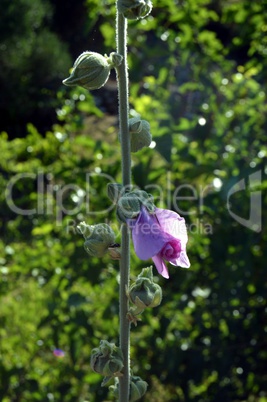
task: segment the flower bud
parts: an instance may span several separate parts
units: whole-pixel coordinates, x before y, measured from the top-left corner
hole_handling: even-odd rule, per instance
[[[140,212],[141,208],[141,204],[139,199],[137,195],[132,192],[128,192],[130,193],[126,193],[121,197],[119,198],[117,206],[117,216],[120,221],[124,222],[127,220],[125,219],[130,219],[136,217]]]
[[[90,256],[102,257],[108,250],[111,245],[115,243],[115,233],[109,225],[103,223],[95,225],[87,225],[84,221],[77,227],[79,231],[84,236],[85,240],[84,247],[87,252]]]
[[[142,119],[141,121],[140,117],[134,117],[129,119],[129,130],[131,133],[136,132],[140,132],[142,128]]]
[[[92,233],[92,230],[93,226],[87,225],[84,221],[82,222],[78,225],[77,226],[77,230],[79,234],[83,235],[86,240],[88,236],[89,237]]]
[[[152,9],[152,2],[149,0],[118,0],[117,4],[118,10],[119,12],[123,14],[125,18],[130,19],[138,19],[146,17],[151,11]]]
[[[152,307],[150,308],[156,307],[161,304],[162,296],[162,292],[161,288],[158,284],[154,283],[153,279],[152,266],[148,267],[149,268],[144,268],[138,276],[136,280],[130,287],[128,294],[130,301],[138,308],[134,311],[135,315],[141,312],[147,307]]]
[[[123,195],[124,192],[123,187],[121,184],[117,183],[109,183],[107,186],[107,190],[108,196],[110,199],[112,201],[116,203],[117,203],[119,198]]]
[[[102,375],[108,378],[121,376],[122,375],[121,371],[124,365],[123,362],[123,355],[121,349],[114,344],[101,339],[99,348],[94,348],[91,353],[90,365],[93,371]]]
[[[151,214],[154,212],[155,208],[153,201],[153,195],[149,194],[142,190],[134,190],[129,192],[125,192],[119,199],[118,197],[117,206],[117,212],[116,210],[118,220],[125,223],[127,219],[132,219],[138,216],[141,210],[141,205],[143,204]]]
[[[109,58],[95,52],[87,51],[81,54],[76,60],[73,67],[72,71],[70,75],[67,79],[63,80],[63,84],[70,86],[74,86],[78,85],[90,90],[101,88],[107,81],[109,77],[111,68],[115,65],[113,63],[116,58],[113,56]],[[117,55],[121,57],[123,56]]]
[[[129,124],[129,129],[131,136],[131,150],[132,152],[136,152],[140,150],[144,147],[148,147],[151,143],[152,139],[152,136],[150,132],[150,124],[145,120],[141,120],[137,117],[130,119]]]
[[[140,399],[146,392],[148,384],[144,381],[138,376],[131,376],[130,379],[130,385],[129,402],[134,402]],[[119,396],[119,382],[116,378],[115,380],[115,384],[109,387],[110,390],[113,391],[115,397],[118,398]]]
[[[129,402],[134,402],[138,400],[146,393],[148,384],[144,381],[138,376],[131,376],[130,381],[130,393]]]
[[[143,190],[134,190],[133,192],[138,198],[142,205],[143,204],[149,212],[150,213],[154,213],[155,210],[154,199],[152,195]]]
[[[121,62],[122,64],[123,56],[117,53],[113,52],[111,52],[109,57],[110,59],[111,65],[112,67],[116,67],[120,66]]]

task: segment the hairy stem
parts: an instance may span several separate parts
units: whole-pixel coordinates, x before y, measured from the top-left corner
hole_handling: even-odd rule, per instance
[[[126,45],[127,41],[127,19],[125,19],[121,13],[117,13],[117,27],[116,31],[117,51],[119,54],[123,56],[123,60],[121,64],[117,69],[118,92],[119,102],[119,114],[120,134],[122,157],[122,169],[123,185],[128,187],[131,183],[131,152],[130,147],[129,124],[129,119],[128,117],[129,113],[128,90],[128,77],[127,54],[127,49]]]
[[[117,69],[118,94],[119,104],[119,125],[121,146],[122,174],[122,182],[123,186],[129,188],[131,183],[131,160],[130,147],[129,124],[128,117],[129,113],[128,98],[128,79],[127,56],[127,21],[122,14],[117,11],[116,24],[116,35],[117,53],[123,56],[123,60],[121,64]],[[120,265],[120,346],[122,350],[124,358],[124,366],[123,377],[119,377],[119,402],[129,402],[129,397],[130,360],[130,325],[129,321],[126,317],[129,307],[129,303],[125,291],[129,284],[130,264],[130,259],[129,232],[125,223],[122,228],[121,256]]]

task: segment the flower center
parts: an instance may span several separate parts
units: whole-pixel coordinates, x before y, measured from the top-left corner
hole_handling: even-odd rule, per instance
[[[161,255],[164,259],[168,260],[176,258],[179,256],[181,249],[181,244],[179,240],[175,239],[171,240],[167,243],[166,243],[161,251]]]

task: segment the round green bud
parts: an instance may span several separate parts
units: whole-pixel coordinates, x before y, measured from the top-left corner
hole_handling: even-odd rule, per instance
[[[117,4],[118,10],[119,12],[123,14],[125,18],[130,19],[134,19],[134,20],[146,17],[151,11],[152,9],[152,2],[149,0],[118,0]]]
[[[124,365],[123,362],[123,355],[121,349],[114,344],[101,339],[99,348],[94,348],[91,353],[90,365],[92,370],[104,376],[108,377],[112,377],[121,376],[121,371]]]
[[[98,89],[102,87],[107,81],[109,77],[111,68],[113,67],[112,62],[107,56],[103,56],[95,52],[87,51],[81,54],[76,60],[70,75],[67,79],[63,80],[63,84],[69,86],[74,86],[78,85],[90,90]]]
[[[130,301],[136,306],[138,311],[142,311],[147,307],[152,307],[150,308],[156,307],[161,304],[162,296],[162,291],[160,286],[153,281],[152,267],[147,267],[149,268],[144,268],[138,276],[136,280],[130,287],[128,294]]]
[[[87,225],[84,221],[77,227],[79,231],[84,236],[85,240],[84,247],[86,251],[90,256],[101,257],[108,252],[108,248],[115,243],[115,233],[109,225],[103,223],[95,225]]]
[[[150,124],[145,120],[141,120],[138,117],[130,119],[129,124],[129,129],[131,136],[131,150],[132,152],[136,152],[140,150],[145,147],[147,147],[151,144],[152,138],[152,136],[150,132]]]
[[[146,393],[148,385],[147,382],[143,381],[139,376],[131,376],[130,381],[130,395],[129,402],[134,402],[140,399]]]

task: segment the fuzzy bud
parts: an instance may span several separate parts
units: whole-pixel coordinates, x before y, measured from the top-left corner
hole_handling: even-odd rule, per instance
[[[142,396],[146,393],[148,384],[144,381],[138,376],[131,376],[130,381],[130,395],[129,402],[134,402],[142,398]]]
[[[111,66],[115,68],[121,65],[123,58],[123,56],[117,53],[113,52],[111,52],[109,57],[111,64]]]
[[[99,348],[94,348],[91,353],[90,365],[93,371],[102,375],[108,378],[121,376],[122,375],[121,371],[124,365],[123,362],[123,355],[121,349],[114,344],[101,339]]]
[[[117,183],[109,183],[107,186],[107,190],[108,196],[110,199],[112,201],[116,203],[117,203],[119,198],[123,195],[124,192],[123,187],[121,184]]]
[[[130,19],[134,19],[134,20],[146,17],[151,11],[152,9],[152,2],[149,0],[118,0],[118,11],[123,14],[125,18]]]
[[[154,213],[155,210],[154,199],[152,195],[143,190],[134,190],[133,192],[138,198],[142,205],[143,204],[149,212],[150,213]]]
[[[131,136],[131,150],[132,152],[136,152],[140,150],[145,147],[147,147],[150,145],[152,140],[152,136],[150,132],[150,125],[146,120],[142,120],[138,117],[134,117],[136,118],[131,118],[129,121],[129,129]]]
[[[123,195],[123,196],[119,198],[117,206],[117,218],[121,221],[125,223],[126,219],[131,219],[137,216],[140,212],[141,208],[141,204],[139,199],[137,195],[133,192],[130,192]]]
[[[142,311],[147,307],[152,307],[150,308],[156,307],[161,304],[162,296],[162,292],[161,288],[158,284],[154,283],[153,279],[152,266],[144,268],[138,276],[136,280],[130,287],[128,292],[128,296],[130,300],[137,308],[135,315]]]
[[[141,131],[142,127],[142,119],[141,121],[140,117],[134,117],[129,119],[129,129],[130,133],[136,132],[134,133],[136,133]]]
[[[116,210],[118,220],[122,222],[126,222],[126,219],[130,219],[134,218],[138,216],[141,210],[141,205],[143,204],[151,214],[154,212],[155,208],[153,201],[153,195],[149,194],[142,190],[134,190],[129,192],[125,192],[117,201],[117,212]]]
[[[102,87],[107,81],[109,77],[111,68],[117,65],[119,65],[123,57],[115,53],[111,53],[110,57],[104,56],[96,52],[86,51],[81,54],[76,60],[73,67],[72,71],[70,75],[67,79],[63,80],[63,84],[70,86],[74,86],[78,85],[90,90],[98,89]]]
[[[84,247],[87,252],[90,256],[101,257],[107,252],[109,247],[115,243],[115,233],[109,225],[103,223],[95,225],[88,225],[83,221],[77,228],[80,233],[84,236],[85,240]]]
[[[129,402],[134,402],[140,399],[146,392],[148,384],[144,381],[138,376],[131,376],[130,379],[130,389]],[[111,391],[113,391],[115,397],[119,399],[119,382],[116,378],[115,380],[115,384],[109,387]]]

